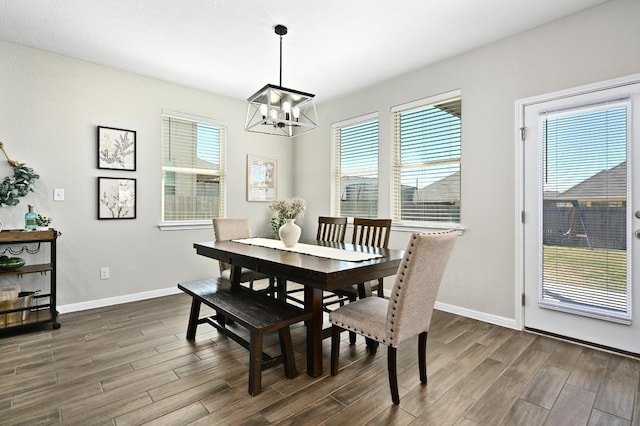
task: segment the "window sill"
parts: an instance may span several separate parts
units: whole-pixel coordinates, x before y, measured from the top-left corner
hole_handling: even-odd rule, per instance
[[[460,224],[447,223],[437,224],[439,223],[422,224],[394,223],[392,225],[392,230],[394,231],[411,233],[414,232],[423,232],[453,229],[457,231],[459,235],[463,235],[465,230],[464,226]]]
[[[212,221],[196,221],[190,222],[186,221],[180,222],[163,222],[158,224],[158,228],[162,231],[190,230],[203,229],[212,229]]]

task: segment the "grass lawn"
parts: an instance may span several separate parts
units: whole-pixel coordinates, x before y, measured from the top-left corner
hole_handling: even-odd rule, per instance
[[[545,245],[543,249],[544,275],[544,280],[554,282],[583,287],[606,289],[615,292],[625,293],[627,285],[627,265],[626,250],[593,249],[578,247],[553,246]]]

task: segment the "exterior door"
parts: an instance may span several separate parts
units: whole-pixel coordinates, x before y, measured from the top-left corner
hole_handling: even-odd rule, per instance
[[[526,329],[541,331],[635,354],[640,353],[640,236],[634,232],[640,229],[640,172],[640,124],[640,74],[630,78],[523,101],[519,105],[523,144],[520,151],[522,219],[522,228],[519,232],[522,256],[523,324]]]

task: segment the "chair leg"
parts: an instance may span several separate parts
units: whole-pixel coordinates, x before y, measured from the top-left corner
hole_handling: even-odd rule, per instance
[[[422,384],[427,384],[427,376],[426,359],[426,355],[427,331],[419,334],[418,352],[419,350],[418,358],[420,375],[420,379]]]
[[[354,345],[356,342],[356,333],[350,331],[349,334],[349,339],[350,345]],[[356,301],[357,299],[358,298],[354,295],[350,295],[349,298],[349,303],[352,303]]]
[[[378,278],[378,288],[377,293],[378,297],[384,298],[384,281],[382,278]]]
[[[335,376],[338,372],[339,360],[339,354],[340,338],[341,328],[335,325],[332,325],[331,330],[331,365],[330,367],[331,371],[331,375]]]
[[[393,403],[397,405],[399,404],[399,395],[397,377],[396,360],[396,356],[397,348],[391,347],[393,346],[388,346],[388,373],[390,389]]]
[[[271,296],[275,296],[276,287],[275,282],[275,278],[270,276],[268,280],[269,280],[267,294]]]

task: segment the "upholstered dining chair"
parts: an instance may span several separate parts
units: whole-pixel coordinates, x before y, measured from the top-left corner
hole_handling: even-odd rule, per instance
[[[251,230],[249,220],[244,218],[214,218],[213,221],[214,236],[216,241],[225,241],[244,238],[251,238]],[[269,286],[266,292],[273,293],[275,286],[275,279],[264,274],[245,268],[241,268],[240,283],[249,283],[249,287],[253,290],[253,282],[259,280],[269,278]],[[225,262],[219,261],[220,271],[220,277],[227,280],[231,278],[231,266]]]
[[[426,353],[427,334],[429,330],[434,304],[447,262],[457,236],[456,230],[433,233],[413,233],[406,247],[404,256],[398,270],[389,300],[376,297],[363,298],[339,308],[329,314],[331,325],[331,375],[338,374],[340,332],[346,329],[388,346],[388,377],[393,404],[399,404],[396,362],[396,354],[398,346],[408,339],[418,336],[418,361],[421,384],[427,384]]]

